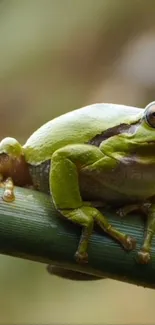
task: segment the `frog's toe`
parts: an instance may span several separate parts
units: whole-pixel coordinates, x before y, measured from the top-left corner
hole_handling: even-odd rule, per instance
[[[151,256],[150,258],[150,253],[142,250],[138,252],[138,263],[143,264],[148,264],[150,262]]]
[[[75,254],[75,258],[77,263],[81,264],[85,264],[88,263],[88,256],[87,252],[85,252],[81,253],[77,251]]]
[[[132,237],[127,235],[126,238],[126,239],[123,244],[124,248],[128,250],[129,251],[130,251],[134,249],[135,249],[136,245],[136,239]]]
[[[121,208],[117,210],[116,213],[119,217],[124,218],[126,215],[125,209],[123,208]]]
[[[7,188],[4,192],[3,197],[2,196],[3,201],[8,202],[13,202],[15,200],[15,196],[13,192],[14,191],[12,191],[8,189]]]

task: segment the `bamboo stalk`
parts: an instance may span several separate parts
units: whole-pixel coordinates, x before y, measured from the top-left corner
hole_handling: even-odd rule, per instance
[[[7,203],[0,199],[0,252],[2,254],[28,259],[48,264],[51,264],[62,267],[65,269],[73,270],[98,277],[106,277],[150,288],[155,288],[155,237],[153,241],[153,246],[151,254],[151,262],[147,265],[139,265],[136,261],[137,252],[140,248],[142,244],[144,235],[144,223],[142,218],[135,214],[127,217],[122,220],[113,212],[106,211],[101,209],[108,217],[111,223],[118,229],[136,238],[137,242],[137,246],[135,250],[129,253],[127,252],[116,242],[97,229],[92,235],[89,246],[88,255],[89,253],[89,261],[88,265],[78,265],[74,259],[74,255],[77,248],[81,232],[81,228],[68,221],[61,218],[58,212],[54,208],[51,197],[42,193],[33,190],[15,187],[16,200],[12,203]],[[0,198],[2,197],[3,190],[0,188]]]

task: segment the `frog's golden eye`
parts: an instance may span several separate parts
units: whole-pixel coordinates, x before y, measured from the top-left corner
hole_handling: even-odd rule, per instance
[[[147,122],[151,127],[155,128],[155,102],[150,103],[146,108],[145,111],[145,118]]]

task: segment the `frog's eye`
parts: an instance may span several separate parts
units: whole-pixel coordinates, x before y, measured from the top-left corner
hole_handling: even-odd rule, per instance
[[[145,111],[145,117],[146,121],[151,127],[155,128],[155,102],[150,103],[146,108]]]

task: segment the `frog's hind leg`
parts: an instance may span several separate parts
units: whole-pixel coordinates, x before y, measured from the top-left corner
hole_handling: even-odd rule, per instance
[[[99,166],[105,169],[112,168],[115,163],[110,157],[106,157],[97,147],[89,145],[68,145],[56,151],[53,155],[51,161],[50,180],[49,178],[50,186],[50,190],[53,197],[53,200],[56,207],[64,217],[73,222],[82,226],[82,233],[79,245],[75,257],[78,262],[87,262],[88,258],[87,254],[88,242],[93,230],[95,220],[103,230],[112,237],[116,239],[122,246],[128,250],[133,249],[135,245],[135,240],[125,234],[120,232],[110,225],[105,217],[95,208],[88,203],[88,207],[82,200],[80,193],[78,179],[78,170],[81,168],[90,168],[93,173],[93,166],[96,165],[96,169]]]
[[[146,233],[143,244],[140,251],[138,253],[138,262],[142,264],[146,264],[149,262],[151,258],[151,254],[152,242],[155,232],[155,204],[146,205],[146,206],[144,211],[147,217],[147,224]]]
[[[135,204],[126,206],[118,210],[117,213],[122,217],[126,216],[128,214],[133,211],[138,210],[143,213],[147,216],[147,224],[146,233],[143,244],[138,254],[137,262],[142,264],[146,264],[150,261],[151,257],[150,256],[152,245],[152,240],[154,236],[155,232],[155,204],[153,204],[146,202],[147,203],[139,204]]]

